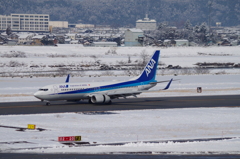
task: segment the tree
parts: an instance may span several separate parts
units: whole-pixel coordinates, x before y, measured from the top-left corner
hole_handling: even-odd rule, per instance
[[[192,24],[191,24],[190,20],[187,20],[184,26],[184,29],[191,31],[193,30]]]
[[[209,31],[209,27],[207,26],[206,22],[204,22],[200,25],[199,30],[199,32],[205,34]]]
[[[202,43],[206,43],[208,41],[207,36],[207,32],[208,34],[209,29],[206,23],[204,21],[200,26],[196,25],[194,28],[195,37],[196,37],[198,41]]]
[[[13,34],[12,33],[11,27],[9,25],[6,30],[6,34],[9,35]]]
[[[149,56],[146,51],[145,49],[141,51],[140,56],[140,57],[142,61],[141,66],[145,66],[147,63],[148,58]]]
[[[43,37],[41,41],[42,44],[45,45],[54,45],[54,44],[53,40],[49,40],[47,37]]]

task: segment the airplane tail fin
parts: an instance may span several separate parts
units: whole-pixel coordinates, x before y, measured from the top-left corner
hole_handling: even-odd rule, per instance
[[[141,82],[146,81],[156,80],[155,79],[156,74],[158,63],[158,62],[160,54],[160,50],[156,50],[155,52],[149,61],[146,65],[140,76],[139,76],[137,80]]]

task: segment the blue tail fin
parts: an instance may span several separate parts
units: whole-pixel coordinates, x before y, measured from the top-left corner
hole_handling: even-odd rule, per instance
[[[140,82],[144,81],[148,81],[155,80],[156,73],[158,64],[158,62],[160,54],[160,50],[156,50],[155,52],[145,67],[143,71],[137,80],[141,81]]]

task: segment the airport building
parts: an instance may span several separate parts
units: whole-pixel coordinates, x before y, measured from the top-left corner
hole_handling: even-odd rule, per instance
[[[127,29],[125,32],[125,46],[143,46],[143,37],[144,39],[143,31],[140,29]]]
[[[156,20],[151,19],[151,21],[148,17],[148,14],[146,14],[146,16],[143,20],[141,19],[136,21],[136,27],[137,29],[148,30],[156,30],[157,27]]]
[[[0,15],[0,30],[4,31],[9,27],[10,27],[12,31],[18,31],[37,32],[48,32],[49,30],[49,15],[47,14],[11,14],[10,16],[2,15]]]

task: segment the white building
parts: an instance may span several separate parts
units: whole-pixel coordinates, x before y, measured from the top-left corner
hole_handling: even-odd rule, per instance
[[[49,21],[49,26],[53,28],[57,28],[55,27],[60,28],[68,28],[68,21]]]
[[[117,47],[117,43],[115,42],[93,42],[93,46],[98,47]]]
[[[157,26],[156,24],[156,20],[151,19],[151,21],[148,17],[148,14],[146,14],[146,16],[143,20],[141,19],[136,21],[136,27],[137,29],[148,30],[156,30]]]
[[[125,46],[142,46],[142,42],[144,37],[143,32],[141,29],[127,29],[125,32]]]
[[[76,26],[74,27],[79,28],[92,28],[96,27],[92,24],[76,24]]]
[[[2,15],[0,15],[0,30],[6,30],[8,26],[10,26],[12,31],[29,31],[40,32],[44,32],[49,31],[49,15],[47,14],[11,14],[10,16]]]
[[[185,39],[181,39],[179,40],[175,40],[176,42],[176,46],[189,46],[189,41]]]

